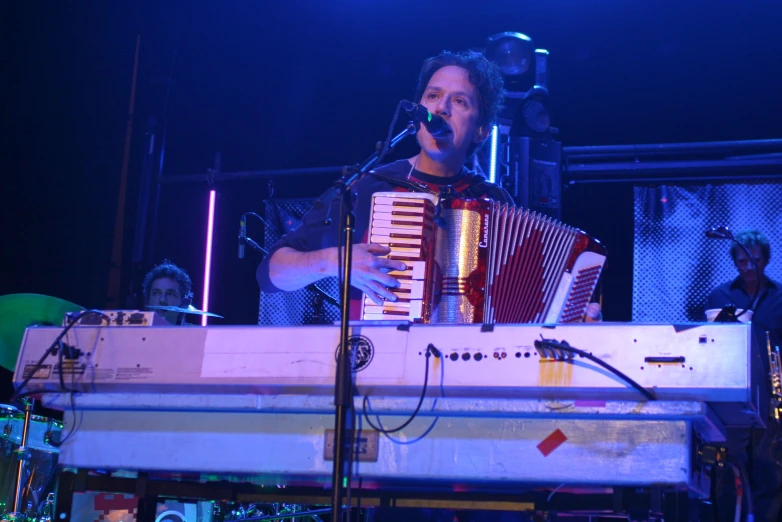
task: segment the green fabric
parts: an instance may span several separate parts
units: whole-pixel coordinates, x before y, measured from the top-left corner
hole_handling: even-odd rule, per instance
[[[0,366],[10,370],[14,371],[25,331],[29,326],[44,325],[53,325],[58,326],[62,324],[65,313],[83,310],[83,308],[67,301],[53,297],[36,294],[11,294],[0,297]]]

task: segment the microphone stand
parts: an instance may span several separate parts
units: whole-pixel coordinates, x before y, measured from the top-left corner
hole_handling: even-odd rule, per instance
[[[392,138],[386,148],[384,142],[378,142],[375,152],[360,164],[353,166],[346,166],[343,170],[343,175],[321,199],[328,209],[338,196],[342,198],[341,233],[341,243],[343,247],[342,271],[343,277],[340,283],[341,308],[340,343],[338,351],[335,384],[335,426],[334,457],[332,477],[332,522],[342,522],[342,501],[344,490],[350,486],[345,478],[349,476],[349,452],[352,447],[352,440],[347,438],[348,409],[352,406],[352,376],[350,367],[349,352],[350,285],[352,258],[353,234],[355,227],[355,216],[353,212],[352,185],[373,167],[381,156],[393,148],[406,137],[416,133],[416,126],[411,122],[404,130]]]

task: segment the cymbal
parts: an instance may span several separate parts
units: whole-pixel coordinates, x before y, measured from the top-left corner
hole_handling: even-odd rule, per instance
[[[13,371],[15,368],[24,332],[28,326],[37,325],[51,325],[60,326],[66,312],[76,312],[85,308],[58,298],[37,294],[11,294],[0,297],[0,366]]]
[[[197,309],[193,307],[184,308],[172,306],[147,305],[146,308],[157,311],[170,311],[187,314],[205,316],[220,318],[224,317],[211,312],[202,311]]]

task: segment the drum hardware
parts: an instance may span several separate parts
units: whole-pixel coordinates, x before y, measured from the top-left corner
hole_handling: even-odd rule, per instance
[[[4,436],[0,437],[4,457],[0,462],[0,521],[51,522],[53,518],[53,505],[56,497],[53,490],[56,471],[56,461],[58,450],[55,445],[60,439],[59,430],[63,427],[56,420],[32,414],[35,405],[33,401],[25,401],[24,413],[15,407],[7,405],[0,405],[0,410],[6,417],[6,423],[3,430]]]
[[[331,507],[320,508],[309,506],[276,502],[260,504],[251,503],[247,505],[215,502],[213,510],[214,520],[219,522],[240,521],[315,522],[321,522],[321,515],[330,513]]]
[[[33,400],[25,401],[25,406],[23,426],[21,445],[16,451],[18,455],[17,474],[16,489],[14,499],[14,509],[13,513],[20,514],[22,507],[22,496],[24,487],[25,469],[26,464],[31,455],[28,451],[27,446],[29,434],[30,421],[32,410]]]
[[[0,404],[0,415],[7,417],[0,433],[0,453],[3,457],[0,478],[0,520],[51,522],[54,502],[54,492],[47,495],[45,504],[39,501],[39,495],[51,480],[55,469],[53,454],[59,453],[52,443],[59,441],[56,422],[32,414],[34,402],[25,400],[24,414],[14,406]],[[0,297],[0,366],[14,372],[19,350],[27,328],[33,326],[60,325],[65,314],[81,311],[83,307],[58,298],[36,294],[13,294]],[[42,443],[40,428],[42,419],[48,421]],[[22,421],[21,441],[14,428]],[[40,508],[49,510],[49,515],[39,519]],[[13,501],[11,505],[10,490],[14,490]]]
[[[147,308],[154,311],[171,311],[183,314],[195,315],[212,317],[219,318],[223,318],[223,316],[210,312],[199,310],[191,306],[187,308],[178,307],[174,306],[151,305],[147,305],[146,309]]]
[[[55,431],[52,429],[55,424],[54,420],[49,419],[47,423],[47,427],[43,437],[44,444],[52,446],[59,446],[60,441],[59,432],[57,432],[58,435],[55,439]]]
[[[25,408],[23,426],[21,440],[21,445],[14,452],[17,457],[17,461],[15,491],[12,512],[4,514],[0,519],[4,521],[25,521],[29,520],[27,516],[21,512],[23,499],[26,463],[31,456],[28,450],[27,445],[29,433],[30,421],[32,413],[33,400],[24,400]],[[5,433],[10,425],[10,420],[4,431]]]
[[[13,435],[13,425],[12,420],[15,414],[19,414],[20,413],[18,409],[12,406],[8,405],[0,405],[0,410],[4,410],[6,417],[6,423],[3,429],[3,438],[8,439]]]
[[[52,522],[54,512],[55,494],[51,491],[47,496],[41,517],[39,522]]]

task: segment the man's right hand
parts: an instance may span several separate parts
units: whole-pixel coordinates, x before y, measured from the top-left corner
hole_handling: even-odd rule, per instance
[[[382,305],[384,300],[396,301],[396,297],[391,289],[399,288],[400,282],[386,272],[394,270],[403,270],[407,267],[403,262],[383,257],[390,252],[390,248],[376,244],[361,244],[354,245],[353,250],[351,281],[352,286],[362,291],[378,305]]]
[[[311,252],[301,252],[288,247],[283,247],[273,253],[269,265],[271,282],[279,289],[285,291],[297,290],[326,277],[337,276],[339,269],[337,248],[333,247]],[[382,257],[390,252],[389,248],[381,245],[361,243],[353,246],[353,254],[351,280],[351,285],[363,292],[378,305],[382,305],[384,298],[396,302],[396,297],[391,290],[400,286],[398,281],[387,273],[393,270],[403,270],[407,267],[403,262]]]

